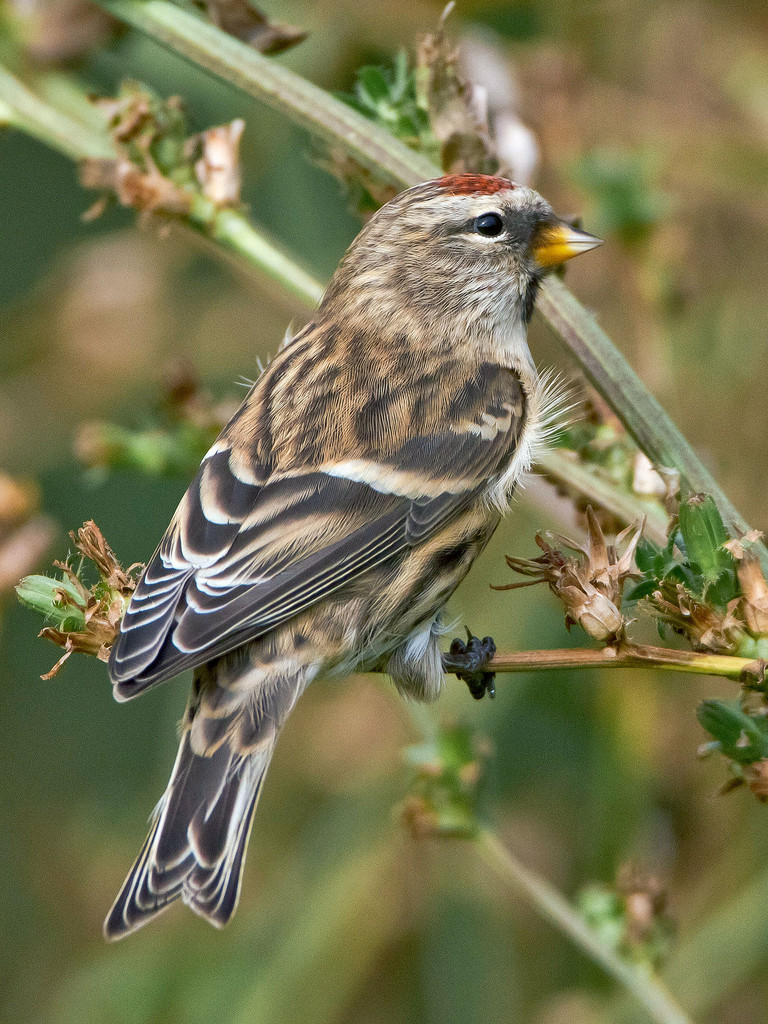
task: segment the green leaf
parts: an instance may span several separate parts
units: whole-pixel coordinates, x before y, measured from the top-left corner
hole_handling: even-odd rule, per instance
[[[625,600],[629,602],[635,602],[651,595],[656,590],[658,585],[656,579],[648,579],[638,584],[625,596]]]
[[[697,717],[704,728],[720,745],[722,752],[738,764],[750,764],[768,757],[768,721],[765,716],[750,715],[743,710],[738,700],[729,701],[709,700],[702,703],[697,710]]]
[[[741,592],[740,587],[735,569],[728,568],[723,570],[716,581],[708,586],[706,590],[707,601],[724,610],[730,601],[739,596]]]
[[[640,539],[637,546],[635,558],[636,564],[639,570],[644,573],[651,570],[657,554],[657,548],[644,537]]]
[[[356,87],[364,96],[374,110],[382,102],[390,102],[390,96],[391,88],[383,69],[375,66],[367,66],[358,70]]]
[[[402,101],[412,84],[412,78],[409,71],[409,57],[406,49],[400,49],[395,56],[393,66],[393,79],[391,87],[391,97],[394,103]]]

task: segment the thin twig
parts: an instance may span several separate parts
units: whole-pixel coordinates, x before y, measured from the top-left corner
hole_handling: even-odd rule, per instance
[[[625,669],[648,667],[683,673],[719,676],[741,682],[750,675],[759,676],[764,667],[761,662],[746,658],[625,643],[618,648],[610,647],[599,649],[568,648],[497,653],[487,667],[498,673],[510,673],[592,668]]]
[[[262,232],[258,230],[240,213],[235,210],[217,208],[214,204],[201,197],[196,197],[192,205],[189,222],[190,226],[218,244],[226,250],[244,259],[261,274],[273,281],[309,309],[315,309],[325,289],[305,271],[283,250]]]
[[[487,830],[481,830],[474,841],[481,857],[497,874],[512,891],[530,901],[537,911],[564,933],[591,958],[635,996],[657,1024],[692,1024],[692,1020],[675,1001],[661,981],[650,973],[634,967],[620,958],[614,951],[607,947],[583,919],[554,887],[519,861],[501,842],[496,835]]]
[[[547,476],[572,491],[577,491],[588,500],[601,507],[626,524],[634,524],[644,517],[646,521],[643,535],[661,547],[667,542],[668,516],[658,501],[645,499],[631,492],[623,490],[598,474],[560,448],[553,448],[538,455],[537,465]]]

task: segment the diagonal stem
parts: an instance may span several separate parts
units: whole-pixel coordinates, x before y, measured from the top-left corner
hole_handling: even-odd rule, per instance
[[[0,120],[34,137],[76,161],[88,158],[112,158],[116,156],[115,148],[106,131],[100,132],[78,120],[73,119],[50,105],[4,68],[0,65]]]
[[[479,855],[496,873],[508,888],[530,902],[538,912],[567,936],[610,975],[622,984],[645,1008],[652,1020],[660,1024],[692,1024],[691,1019],[675,1001],[660,979],[627,963],[603,942],[561,894],[543,878],[529,869],[512,854],[490,830],[482,829],[475,840]]]
[[[97,0],[99,5],[117,18],[144,32],[158,42],[251,96],[289,116],[294,122],[333,146],[339,147],[365,167],[394,184],[409,186],[441,173],[427,158],[403,145],[387,132],[341,101],[198,16],[163,0]]]

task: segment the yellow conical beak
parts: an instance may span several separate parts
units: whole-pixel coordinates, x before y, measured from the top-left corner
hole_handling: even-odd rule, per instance
[[[575,256],[588,251],[602,244],[602,240],[588,233],[573,228],[563,222],[543,225],[538,231],[531,247],[532,252],[538,264],[543,268],[556,266]]]

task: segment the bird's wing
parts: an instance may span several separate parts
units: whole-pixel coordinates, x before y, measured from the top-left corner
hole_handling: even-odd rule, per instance
[[[441,404],[439,418],[414,412],[413,403],[429,401],[423,394],[407,403],[408,421],[398,435],[389,405],[395,401],[402,421],[403,395],[380,388],[367,416],[358,417],[356,442],[345,446],[351,457],[343,457],[317,436],[310,461],[302,457],[298,469],[249,465],[238,443],[238,430],[229,427],[200,467],[133,596],[110,658],[110,674],[124,700],[150,685],[197,666],[262,635],[345,586],[370,569],[396,559],[434,534],[480,493],[494,475],[503,472],[513,456],[524,419],[524,398],[517,376],[504,368],[469,371]]]

